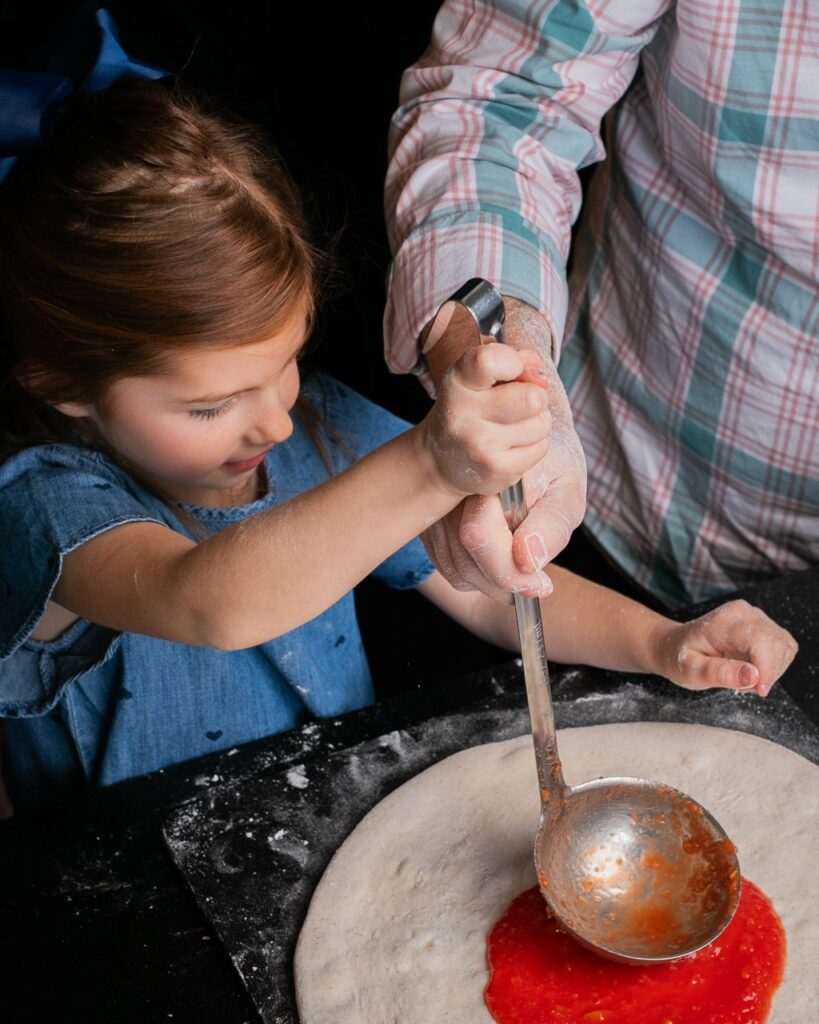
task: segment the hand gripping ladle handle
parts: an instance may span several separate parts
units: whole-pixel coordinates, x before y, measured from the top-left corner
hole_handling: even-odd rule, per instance
[[[543,815],[556,813],[564,798],[566,789],[557,747],[555,724],[539,599],[522,596],[516,593],[514,599],[526,691],[532,730]],[[505,310],[502,297],[489,281],[479,278],[469,280],[442,305],[439,316],[451,302],[463,306],[474,319],[482,339],[489,338],[505,344]],[[518,481],[500,493],[501,504],[509,519],[513,531],[525,517],[527,510],[522,482]]]

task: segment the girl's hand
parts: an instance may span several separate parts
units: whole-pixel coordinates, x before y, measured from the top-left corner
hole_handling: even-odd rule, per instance
[[[525,472],[544,457],[549,447],[551,420],[548,409],[546,376],[538,356],[532,350],[520,350],[498,343],[488,343],[466,352],[444,375],[435,405],[420,426],[420,437],[441,484],[458,496],[495,494],[519,480]]]
[[[688,623],[666,623],[658,632],[654,645],[658,660],[658,672],[686,689],[730,688],[765,696],[792,661],[798,649],[798,645],[792,635],[774,622],[762,611],[743,600],[734,600]]]

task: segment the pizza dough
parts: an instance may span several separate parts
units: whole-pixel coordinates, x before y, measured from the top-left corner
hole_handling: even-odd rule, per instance
[[[334,856],[314,894],[294,958],[297,996],[302,1024],[493,1024],[482,998],[487,976],[485,945],[487,931],[516,894],[535,884],[533,845],[539,810],[532,743],[528,736],[473,748],[451,756],[409,781],[381,802],[362,821]],[[743,733],[697,725],[633,723],[560,730],[559,745],[569,785],[608,775],[642,776],[670,784],[692,796],[711,811],[737,845],[742,871],[770,897],[785,926],[788,944],[785,979],[774,1000],[768,1024],[810,1024],[816,1013],[816,965],[819,961],[819,768],[783,747]]]

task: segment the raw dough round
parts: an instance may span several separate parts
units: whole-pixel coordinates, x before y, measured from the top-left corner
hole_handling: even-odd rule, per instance
[[[531,737],[472,748],[453,755],[413,778],[377,805],[354,830],[335,855],[316,890],[296,949],[295,972],[301,1024],[493,1024],[482,998],[487,978],[485,943],[487,931],[514,896],[536,883],[532,846],[539,813]],[[816,965],[819,961],[819,883],[816,866],[819,843],[819,767],[777,744],[742,733],[698,725],[630,723],[561,730],[558,741],[569,785],[607,775],[641,776],[670,784],[694,797],[716,817],[737,845],[742,871],[770,897],[786,928],[788,947],[785,979],[774,1000],[768,1024],[807,1024],[816,1019]]]

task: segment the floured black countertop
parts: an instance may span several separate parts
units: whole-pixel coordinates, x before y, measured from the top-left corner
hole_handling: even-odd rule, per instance
[[[235,1024],[294,1022],[289,959],[307,900],[327,858],[367,809],[389,790],[437,759],[465,746],[518,734],[527,728],[520,664],[510,662],[435,689],[412,691],[384,704],[109,788],[44,815],[0,824],[0,1002],[4,1022],[175,1022]],[[751,588],[746,594],[796,635],[801,650],[784,683],[765,701],[724,692],[688,693],[659,680],[581,669],[557,671],[553,681],[559,727],[614,721],[654,720],[703,722],[763,735],[819,763],[819,569]]]
[[[328,756],[308,760],[271,776],[255,776],[215,786],[207,793],[180,806],[166,821],[165,834],[170,850],[246,985],[265,1024],[298,1024],[291,968],[296,941],[313,891],[334,852],[368,810],[400,784],[436,762],[465,747],[516,737],[528,731],[528,715],[516,686],[470,708],[428,720],[415,727],[394,731]],[[555,711],[558,728],[626,721],[694,722],[746,731],[778,742],[819,763],[819,733],[782,690],[769,700],[752,702],[731,692],[715,691],[678,700],[678,693],[658,692],[657,685],[629,682],[589,692],[583,670],[565,673],[555,685]],[[537,784],[533,756],[532,787]]]

